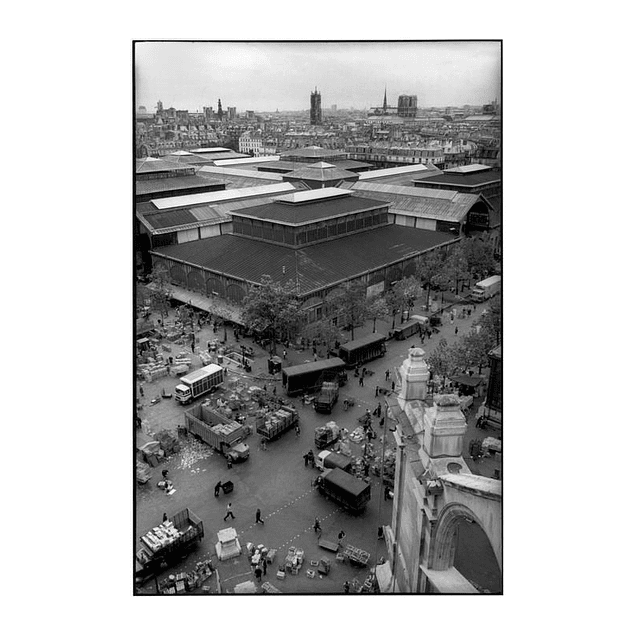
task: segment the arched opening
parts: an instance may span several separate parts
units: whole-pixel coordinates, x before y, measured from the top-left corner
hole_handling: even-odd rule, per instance
[[[435,534],[432,561],[432,568],[436,570],[445,570],[453,566],[471,583],[479,590],[497,593],[502,591],[502,577],[500,567],[489,539],[481,527],[477,516],[465,505],[453,503],[444,509],[439,520]]]

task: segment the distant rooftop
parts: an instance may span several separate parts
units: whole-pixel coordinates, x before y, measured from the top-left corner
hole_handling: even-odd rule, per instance
[[[359,179],[360,181],[377,179],[390,176],[396,176],[419,172],[428,172],[432,174],[441,172],[436,168],[430,168],[422,164],[415,164],[411,165],[401,166],[396,167],[374,170],[367,171],[360,174]]]
[[[191,153],[200,154],[204,154],[222,152],[228,152],[232,150],[227,148],[221,147],[211,147],[209,148],[202,148],[194,149],[190,150]]]
[[[290,194],[280,196],[273,199],[276,201],[281,201],[287,203],[297,204],[344,197],[353,195],[351,191],[333,187],[328,187],[315,190],[302,191],[294,192]]]
[[[238,166],[248,164],[261,163],[265,163],[273,161],[279,161],[281,157],[270,155],[272,156],[251,157],[231,159],[223,160],[219,160],[215,161],[215,165],[220,167],[229,166]]]
[[[275,194],[294,191],[295,189],[293,185],[289,183],[277,183],[253,187],[249,187],[212,192],[157,199],[151,200],[154,207],[161,210],[170,209],[223,202],[243,198]]]
[[[487,171],[492,170],[492,166],[485,165],[481,164],[470,164],[468,165],[460,166],[444,170],[445,173],[471,173],[483,171]]]

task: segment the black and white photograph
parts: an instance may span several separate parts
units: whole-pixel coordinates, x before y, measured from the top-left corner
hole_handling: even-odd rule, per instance
[[[502,500],[502,101],[500,40],[350,41],[294,42],[134,41],[134,491],[135,593],[141,595],[272,594],[501,594],[503,589]]]

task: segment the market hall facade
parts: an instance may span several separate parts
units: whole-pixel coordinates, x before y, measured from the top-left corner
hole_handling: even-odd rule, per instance
[[[162,263],[174,284],[211,298],[220,297],[239,306],[251,286],[260,283],[262,275],[269,275],[275,282],[293,284],[309,322],[323,317],[323,305],[333,290],[344,282],[359,281],[366,285],[369,295],[384,292],[393,283],[415,273],[417,264],[424,253],[438,249],[444,250],[460,239],[452,234],[396,225],[389,217],[390,202],[359,196],[349,190],[337,188],[324,188],[319,190],[299,191],[277,197],[267,204],[244,208],[232,213],[232,233],[181,244],[163,247],[150,252],[154,266]]]

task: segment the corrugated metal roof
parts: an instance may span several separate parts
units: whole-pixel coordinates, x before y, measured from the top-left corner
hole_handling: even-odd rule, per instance
[[[425,180],[423,184],[432,183],[436,183],[446,185],[453,185],[459,187],[470,187],[494,183],[501,182],[501,172],[495,169],[490,171],[485,172],[467,173],[463,174],[457,173],[443,173]]]
[[[208,186],[213,187],[224,184],[224,182],[218,179],[202,178],[195,175],[187,176],[145,180],[136,180],[135,187],[135,192],[137,196],[155,193],[176,190],[182,190],[199,188]]]
[[[191,153],[183,151],[178,151],[163,156],[162,159],[167,162],[174,163],[180,165],[187,164],[185,165],[194,164],[204,164],[209,163],[212,161],[204,156],[191,154]]]
[[[267,163],[272,162],[276,162],[280,160],[280,156],[272,156],[250,157],[215,161],[216,165],[220,167],[227,166],[239,166],[247,164]]]
[[[287,174],[285,178],[296,178],[316,181],[349,180],[353,179],[357,180],[358,176],[357,173],[344,170],[323,162],[313,164],[308,164],[293,171]]]
[[[187,195],[153,200],[152,203],[158,209],[171,209],[181,207],[188,207],[205,204],[211,204],[236,199],[295,191],[294,185],[287,183],[276,183],[274,184],[261,185],[254,187],[233,189],[204,193]]]
[[[189,224],[196,222],[196,218],[189,209],[182,209],[178,210],[172,210],[168,212],[162,212],[144,216],[145,221],[153,229],[158,229],[171,228],[175,226]]]
[[[297,250],[236,235],[223,235],[157,249],[152,252],[176,259],[242,280],[258,283],[263,275],[270,275],[275,282],[285,283],[291,281],[297,283],[298,293],[304,295],[340,282],[403,260],[442,244],[457,241],[453,235],[439,232],[390,225],[347,236]]]
[[[201,207],[196,207],[189,210],[196,220],[201,221],[207,221],[211,220],[220,221],[228,220],[228,215],[222,212],[223,211],[218,210],[216,206],[199,206]]]
[[[410,174],[414,172],[428,172],[431,170],[422,164],[415,164],[411,165],[401,166],[396,167],[374,170],[365,172],[360,176],[360,180],[372,180],[388,176],[396,176],[406,174]]]
[[[159,172],[168,171],[177,172],[186,168],[189,166],[180,166],[172,162],[165,161],[152,157],[145,157],[147,158],[136,160],[135,172],[138,173]]]
[[[480,200],[485,200],[480,195],[476,194],[461,193],[453,191],[388,185],[384,184],[357,183],[350,188],[358,195],[375,199],[379,199],[392,203],[391,212],[397,212],[418,217],[458,222],[464,219],[471,208]]]
[[[278,174],[266,173],[254,170],[223,167],[211,166],[202,166],[199,171],[201,173],[216,175],[220,178],[227,179],[230,177],[239,177],[247,179],[264,181],[282,181],[282,175]]]
[[[300,205],[294,205],[287,202],[274,201],[268,204],[252,208],[235,215],[259,219],[264,219],[291,225],[296,225],[349,214],[386,205],[385,201],[359,197],[351,196],[349,197],[340,197],[329,200],[319,200],[312,203],[307,203]]]

